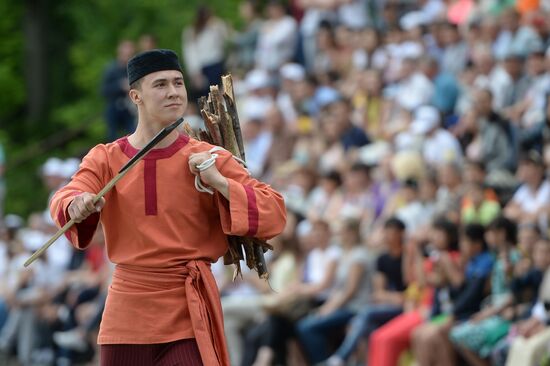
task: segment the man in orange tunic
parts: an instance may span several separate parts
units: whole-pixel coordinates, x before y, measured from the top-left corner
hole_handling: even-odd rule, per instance
[[[97,341],[101,346],[101,366],[198,365],[229,365],[219,294],[209,266],[228,250],[226,235],[249,236],[269,238],[279,234],[285,225],[286,213],[282,197],[268,185],[256,180],[225,151],[220,152],[215,164],[202,172],[196,167],[211,157],[209,151],[213,146],[173,131],[152,150],[95,206],[92,199],[117,173],[122,166],[162,129],[183,115],[187,104],[187,96],[181,70],[175,53],[168,50],[152,50],[137,55],[127,63],[131,88],[129,95],[138,108],[139,121],[135,132],[112,143],[96,145],[84,158],[79,170],[68,185],[58,191],[51,200],[50,210],[58,225],[63,226],[71,217],[78,223],[66,234],[76,248],[86,249],[99,222],[103,225],[109,259],[116,264]],[[194,184],[196,175],[215,191],[213,195],[197,191]]]

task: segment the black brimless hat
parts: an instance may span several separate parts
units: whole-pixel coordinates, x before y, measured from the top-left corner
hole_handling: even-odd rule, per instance
[[[176,53],[174,51],[166,49],[156,49],[147,51],[137,54],[128,61],[127,68],[127,72],[129,84],[131,84],[149,74],[154,72],[168,70],[174,70],[182,72]]]

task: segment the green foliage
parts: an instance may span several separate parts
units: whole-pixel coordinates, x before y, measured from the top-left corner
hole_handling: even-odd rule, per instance
[[[0,126],[4,126],[8,119],[12,117],[15,113],[23,107],[25,100],[25,94],[23,72],[23,38],[21,30],[22,8],[17,2],[0,1],[0,33],[2,40],[2,45],[0,48],[0,93],[2,101],[0,104]]]
[[[24,116],[25,104],[24,51],[23,17],[26,8],[31,2],[12,2],[0,1],[0,34],[4,35],[0,49],[0,91],[2,98],[0,105],[0,142],[4,145],[8,161],[8,169],[6,176],[8,191],[6,211],[25,215],[44,208],[47,196],[37,173],[41,164],[50,156],[66,157],[79,156],[104,139],[105,131],[103,116],[104,103],[99,92],[103,72],[107,64],[114,58],[117,45],[121,39],[138,40],[142,34],[153,34],[157,39],[158,47],[174,49],[181,57],[181,35],[183,28],[191,23],[197,6],[205,3],[198,0],[83,0],[79,1],[59,0],[48,4],[48,31],[45,35],[48,47],[47,59],[49,83],[47,113],[38,121],[26,121]],[[237,16],[239,0],[210,0],[207,5],[219,16],[233,24],[238,22]],[[59,146],[51,146],[52,135],[62,138],[65,134],[70,137]],[[79,131],[76,137],[72,137],[74,131]],[[9,119],[10,123],[1,122]]]

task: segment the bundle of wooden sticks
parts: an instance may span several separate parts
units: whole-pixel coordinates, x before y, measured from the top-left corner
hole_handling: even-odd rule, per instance
[[[222,147],[244,162],[245,154],[239,119],[236,108],[231,74],[222,76],[222,90],[216,85],[210,87],[210,91],[207,97],[201,97],[198,103],[207,130],[200,130],[197,135],[188,124],[184,126],[185,132],[195,138]],[[224,265],[235,265],[234,278],[241,273],[240,261],[244,260],[249,268],[257,271],[260,278],[268,279],[268,271],[264,257],[264,253],[269,249],[273,249],[268,243],[258,238],[246,237],[228,236],[229,249],[224,258]]]

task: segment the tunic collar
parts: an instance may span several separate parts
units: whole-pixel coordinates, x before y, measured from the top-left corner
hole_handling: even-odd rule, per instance
[[[181,133],[173,143],[166,147],[153,149],[145,155],[144,160],[155,160],[167,158],[171,157],[173,155],[187,144],[189,140],[188,136]],[[130,144],[128,140],[128,136],[118,139],[116,142],[124,153],[129,159],[135,156],[139,150]]]

